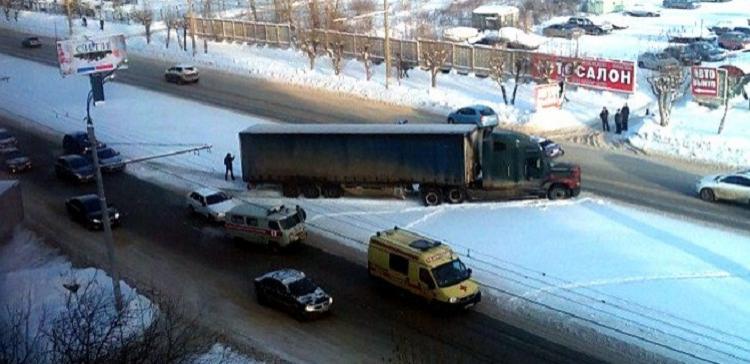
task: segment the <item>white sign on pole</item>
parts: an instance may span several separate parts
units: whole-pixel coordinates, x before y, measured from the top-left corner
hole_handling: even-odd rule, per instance
[[[62,76],[73,75],[84,75],[93,73],[110,71],[119,67],[121,69],[127,67],[127,53],[124,35],[115,35],[106,37],[57,41],[57,50],[58,60]]]

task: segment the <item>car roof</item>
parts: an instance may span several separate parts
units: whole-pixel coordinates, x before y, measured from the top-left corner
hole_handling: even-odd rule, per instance
[[[192,191],[199,194],[203,196],[207,196],[222,192],[220,190],[208,187],[205,187]]]
[[[99,197],[95,194],[85,194],[87,195],[82,195],[71,197],[70,200],[78,200],[82,202],[87,201],[93,200],[97,200],[98,198]]]
[[[68,133],[65,135],[70,136],[75,138],[88,137],[88,135],[86,132],[82,131],[78,131],[74,132]]]
[[[307,276],[302,272],[295,269],[287,268],[266,273],[256,278],[256,280],[262,280],[267,278],[271,278],[280,282],[285,285],[288,285],[301,279]]]
[[[87,159],[80,155],[74,154],[70,154],[68,155],[64,155],[59,157],[59,159],[62,159],[68,161],[79,159],[85,160],[88,161]]]
[[[172,67],[189,68],[197,68],[194,65],[190,64],[176,64]]]

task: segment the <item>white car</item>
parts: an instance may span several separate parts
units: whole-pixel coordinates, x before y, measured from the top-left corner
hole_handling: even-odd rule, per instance
[[[625,14],[636,17],[661,17],[661,9],[651,4],[635,3],[637,4],[633,4],[624,11]]]
[[[724,200],[745,203],[750,203],[750,170],[747,170],[734,173],[714,175],[705,177],[696,184],[696,190],[702,200],[711,202],[719,200]]]
[[[206,219],[213,222],[220,222],[224,221],[226,212],[240,204],[231,198],[232,197],[221,191],[209,188],[203,188],[189,193],[187,197],[187,206],[190,213],[205,216]]]

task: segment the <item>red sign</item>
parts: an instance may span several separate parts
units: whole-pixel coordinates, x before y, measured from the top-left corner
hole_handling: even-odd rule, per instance
[[[719,74],[716,68],[710,67],[693,66],[691,69],[691,91],[694,96],[718,97],[719,93]]]
[[[559,107],[561,103],[560,96],[560,87],[556,84],[542,84],[534,86],[534,96],[535,106],[537,110],[550,107]]]
[[[636,68],[634,63],[630,61],[566,57],[544,54],[534,54],[532,58],[532,77],[540,77],[540,71],[536,65],[545,60],[553,62],[552,79],[559,80],[564,77],[568,83],[585,87],[611,91],[633,93],[636,86]]]

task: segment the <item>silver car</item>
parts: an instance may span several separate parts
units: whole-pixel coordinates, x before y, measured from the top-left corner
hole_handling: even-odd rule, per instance
[[[167,82],[171,82],[179,84],[190,83],[195,83],[199,82],[199,72],[197,68],[192,65],[180,64],[168,68],[165,72],[165,79]]]
[[[733,201],[743,203],[750,203],[750,170],[733,173],[714,175],[705,177],[696,184],[696,191],[701,199],[705,201],[712,202],[719,200]]]
[[[499,120],[498,116],[492,108],[482,105],[474,105],[459,109],[449,114],[447,119],[447,123],[452,124],[473,124],[479,127],[486,128],[491,128],[496,126],[499,124]]]
[[[662,52],[645,52],[638,57],[638,67],[641,68],[653,70],[660,70],[664,69],[668,67],[677,66],[677,67],[681,66],[681,62],[667,54]]]

